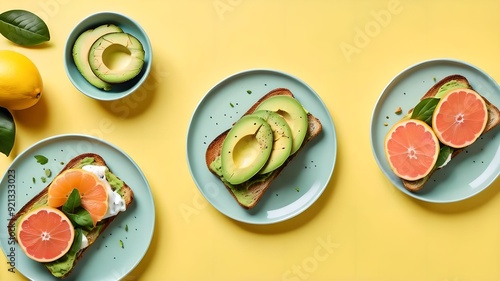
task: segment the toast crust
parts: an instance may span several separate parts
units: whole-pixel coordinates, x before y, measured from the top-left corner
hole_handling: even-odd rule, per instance
[[[92,244],[97,240],[99,236],[111,223],[119,214],[116,215],[105,219],[103,219],[100,224],[102,225],[99,229],[95,228],[86,235],[88,242],[88,246],[78,252],[76,258],[70,271],[60,278],[65,278],[71,273],[75,266]],[[48,197],[48,190],[50,182],[46,187],[22,207],[9,221],[9,227],[14,226],[19,218],[31,210],[32,207]],[[94,158],[94,162],[93,165],[106,166],[112,172],[113,172],[109,167],[105,161],[100,155],[93,153],[84,153],[72,158],[63,168],[58,174],[59,175],[65,170],[77,167],[82,160],[88,157]],[[121,189],[121,194],[127,209],[134,199],[134,193],[127,183],[123,182],[124,185]],[[16,232],[10,231],[9,230],[10,235]],[[18,242],[15,235],[12,237]]]
[[[439,89],[445,84],[453,80],[461,82],[469,86],[467,88],[474,90],[467,79],[463,75],[453,74],[455,75],[450,75],[444,78],[431,87],[421,99],[429,98],[433,97],[437,94]],[[481,136],[485,134],[489,131],[495,127],[500,124],[500,110],[494,105],[484,97],[481,95],[486,104],[488,112],[488,121],[485,128],[482,133]],[[409,191],[414,192],[421,190],[425,185],[428,181],[434,172],[440,168],[436,168],[430,172],[427,176],[421,179],[414,181],[410,181],[402,179],[403,186]],[[451,159],[455,158],[458,155],[466,148],[462,148],[460,149],[455,149],[451,155]],[[409,109],[410,114],[414,109]]]
[[[317,136],[322,130],[322,125],[319,119],[312,114],[308,112],[308,130],[301,146],[297,152],[289,157],[281,166],[272,172],[265,180],[255,182],[249,185],[244,183],[235,187],[239,189],[246,189],[245,196],[250,199],[250,204],[243,204],[239,201],[234,193],[233,189],[221,180],[223,184],[239,205],[246,209],[250,209],[256,206],[263,196],[266,190],[270,187],[272,182],[276,179],[283,170],[303,148],[306,144]],[[223,143],[230,129],[228,129],[220,134],[208,145],[205,156],[206,164],[211,173],[212,173],[220,179],[216,172],[211,169],[210,165],[221,153]],[[262,97],[245,112],[243,116],[253,113],[258,106],[265,100],[273,96],[284,95],[294,97],[293,93],[289,89],[283,88],[278,88],[271,91]]]

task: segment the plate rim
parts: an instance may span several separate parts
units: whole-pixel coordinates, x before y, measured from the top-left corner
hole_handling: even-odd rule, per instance
[[[374,144],[374,124],[378,106],[384,98],[388,96],[387,91],[392,87],[398,83],[398,82],[404,74],[420,67],[423,67],[427,64],[434,64],[445,63],[458,65],[462,67],[467,67],[477,72],[485,78],[496,87],[500,94],[500,85],[494,78],[477,66],[464,60],[453,58],[441,57],[439,58],[432,58],[414,63],[406,67],[391,78],[389,82],[384,87],[380,93],[372,110],[370,125],[370,142],[372,153],[379,168],[390,183],[394,187],[405,194],[415,199],[425,202],[436,204],[448,204],[466,200],[480,193],[490,186],[500,174],[500,169],[497,174],[491,181],[487,183],[485,187],[464,197],[447,200],[432,199],[409,191],[397,185],[391,180],[389,175],[382,167],[381,159],[377,158],[377,153]]]
[[[271,68],[248,68],[250,69],[241,70],[226,76],[219,80],[205,92],[203,96],[198,102],[190,118],[186,136],[186,159],[191,177],[194,182],[197,189],[213,208],[225,216],[235,221],[252,225],[266,225],[275,224],[289,220],[301,214],[309,208],[319,199],[326,189],[331,181],[336,165],[338,152],[338,145],[336,128],[331,115],[330,111],[318,93],[303,80],[287,72]],[[229,81],[238,77],[239,76],[251,74],[261,72],[277,75],[281,75],[289,79],[296,81],[308,90],[318,100],[321,107],[325,112],[328,117],[328,121],[332,128],[332,136],[335,149],[333,152],[334,157],[332,160],[332,165],[327,177],[324,185],[312,198],[309,204],[305,205],[301,208],[292,212],[286,216],[273,220],[263,220],[259,221],[240,218],[229,214],[219,209],[205,193],[201,187],[197,179],[189,158],[190,153],[189,150],[190,135],[192,131],[193,120],[202,105],[216,89]]]
[[[127,158],[134,168],[141,176],[141,181],[143,181],[147,190],[149,190],[149,199],[153,211],[151,215],[152,224],[151,231],[147,233],[148,240],[147,247],[142,251],[141,251],[137,257],[137,261],[130,266],[123,274],[120,278],[124,278],[136,268],[144,258],[151,245],[156,225],[156,209],[151,188],[145,175],[138,165],[130,156],[130,155],[113,143],[97,137],[85,134],[75,133],[67,133],[50,136],[37,141],[25,149],[13,159],[0,179],[0,184],[4,181],[11,167],[16,164],[29,153],[33,152],[34,149],[46,143],[50,143],[62,139],[67,139],[74,138],[94,141],[99,143],[102,145],[107,146],[113,149],[118,153]],[[20,274],[26,278],[30,278],[16,266],[15,268]],[[4,253],[6,255],[3,243],[0,243],[0,248]]]

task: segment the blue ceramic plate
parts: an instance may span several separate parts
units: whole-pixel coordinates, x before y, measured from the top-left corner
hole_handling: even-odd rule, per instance
[[[66,280],[118,280],[124,277],[141,261],[149,246],[153,234],[155,223],[155,209],[151,191],[146,179],[140,169],[131,158],[115,146],[99,139],[83,135],[60,135],[43,140],[33,145],[16,158],[6,172],[0,184],[0,220],[4,222],[0,228],[0,245],[7,259],[16,270],[31,280],[52,280],[56,279],[42,265],[28,258],[17,245],[12,245],[8,235],[7,226],[8,220],[27,202],[42,190],[64,166],[71,159],[80,154],[88,152],[99,154],[104,158],[111,170],[132,188],[135,198],[127,211],[120,214],[87,251]],[[48,163],[44,165],[37,163],[34,155],[42,155],[48,158]],[[46,177],[44,169],[52,170],[52,176],[47,178],[47,182],[43,183],[41,178]],[[120,244],[120,239],[123,243],[123,249]]]
[[[451,59],[435,59],[416,64],[406,69],[399,74],[386,86],[377,102],[372,115],[371,126],[371,145],[376,160],[382,171],[387,177],[398,189],[412,197],[425,201],[439,203],[453,202],[463,200],[477,194],[489,186],[497,177],[500,171],[500,137],[496,128],[484,135],[454,159],[445,167],[435,172],[424,188],[418,192],[410,192],[404,188],[400,180],[391,170],[386,160],[384,152],[384,138],[391,126],[401,119],[402,115],[395,115],[396,108],[401,107],[405,113],[416,105],[420,99],[436,82],[449,75],[458,74],[465,76],[474,89],[496,106],[500,106],[500,87],[491,77],[478,68],[465,62]]]
[[[302,81],[290,75],[278,71],[258,69],[240,72],[224,79],[211,89],[201,101],[194,112],[189,128],[187,138],[187,157],[190,171],[197,186],[206,199],[218,210],[225,215],[235,220],[251,224],[271,224],[289,219],[301,213],[314,203],[326,188],[334,169],[337,147],[335,128],[328,110],[318,95]],[[229,192],[223,185],[220,180],[209,171],[205,163],[205,152],[210,142],[221,133],[228,129],[260,98],[275,88],[288,88],[309,112],[316,116],[322,122],[323,132],[306,146],[282,172],[269,188],[259,203],[252,210],[247,210],[238,205]]]

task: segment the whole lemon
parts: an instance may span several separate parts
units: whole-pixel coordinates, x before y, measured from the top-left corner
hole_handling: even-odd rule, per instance
[[[43,83],[41,76],[36,66],[29,58],[17,52],[8,50],[0,50],[0,106],[13,110],[19,110],[28,108],[36,104],[40,99],[42,95]]]

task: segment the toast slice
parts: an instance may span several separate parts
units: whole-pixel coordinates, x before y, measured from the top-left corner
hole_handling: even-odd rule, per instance
[[[440,88],[446,84],[455,81],[459,85],[464,85],[460,88],[466,88],[474,90],[465,76],[455,74],[448,76],[437,82],[434,86],[430,88],[427,92],[421,99],[429,98],[434,97],[438,94]],[[499,109],[484,97],[482,96],[486,104],[488,112],[488,121],[484,130],[481,135],[483,135],[495,127],[500,124],[500,113]],[[402,179],[403,186],[408,190],[412,192],[415,192],[422,189],[428,181],[434,172],[440,168],[435,167],[428,175],[421,179],[414,181],[410,181]],[[455,149],[451,155],[452,159],[461,153],[465,148]],[[414,110],[410,109],[409,114]]]
[[[253,209],[263,196],[266,190],[270,187],[272,183],[278,176],[287,164],[291,162],[297,153],[303,149],[306,144],[319,135],[322,130],[322,125],[319,119],[317,118],[308,111],[308,130],[301,146],[297,152],[290,156],[288,158],[280,167],[261,178],[253,178],[253,180],[237,185],[231,185],[218,175],[217,171],[213,170],[211,167],[211,163],[215,161],[221,155],[222,145],[230,129],[225,131],[219,135],[208,145],[205,156],[208,169],[222,181],[224,185],[240,206],[246,209]],[[273,96],[280,95],[294,96],[290,90],[285,88],[278,88],[271,91],[258,100],[244,115],[252,114],[261,102]]]
[[[58,261],[46,263],[42,263],[52,275],[59,278],[63,278],[67,277],[84,254],[97,239],[102,232],[106,229],[117,216],[117,215],[104,219],[97,223],[97,225],[85,235],[88,241],[88,246],[78,251],[74,260],[70,267],[61,271],[59,268],[57,272],[55,272],[50,268]],[[18,242],[15,236],[17,223],[20,218],[31,210],[40,206],[47,205],[49,184],[39,193],[27,203],[10,219],[8,228],[10,235],[14,235],[13,238]],[[111,170],[104,160],[100,155],[93,153],[86,153],[77,156],[69,161],[59,173],[59,174],[68,169],[75,168],[80,168],[86,164],[105,166],[112,172]],[[134,194],[131,188],[124,182],[115,175],[114,175],[120,186],[118,190],[112,185],[112,189],[117,191],[117,193],[124,199],[127,210],[134,199]],[[64,255],[61,259],[65,259]]]

